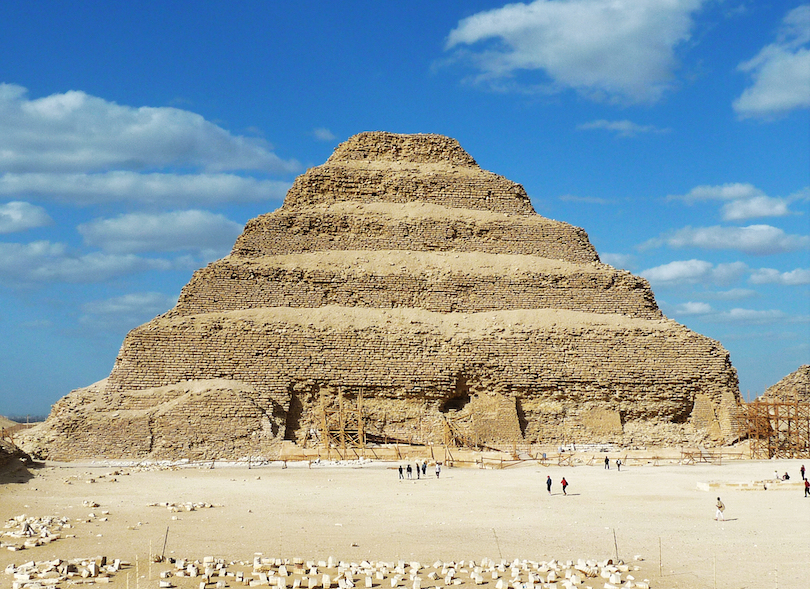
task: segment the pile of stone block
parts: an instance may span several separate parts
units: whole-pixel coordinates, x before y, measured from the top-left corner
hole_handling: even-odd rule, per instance
[[[44,561],[30,561],[19,565],[9,564],[5,570],[5,574],[13,576],[12,589],[40,589],[51,588],[65,585],[106,583],[110,583],[114,575],[123,568],[131,565],[119,559],[110,560],[104,556],[98,556],[93,558],[81,558],[66,560],[59,559]]]

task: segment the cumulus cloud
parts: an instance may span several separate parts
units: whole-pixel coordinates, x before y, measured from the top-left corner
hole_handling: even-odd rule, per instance
[[[700,9],[704,0],[566,0],[538,0],[529,4],[517,3],[475,14],[460,21],[447,38],[446,49],[457,49],[457,57],[470,59],[480,71],[478,80],[489,81],[513,77],[520,70],[542,70],[558,88],[571,87],[591,96],[603,95],[633,102],[653,102],[672,84],[677,63],[675,48],[690,38],[693,13]],[[472,46],[486,41],[493,42],[473,49],[462,50],[460,46]]]
[[[171,297],[161,293],[153,292],[134,293],[99,301],[92,301],[82,305],[83,314],[80,318],[80,322],[86,325],[108,329],[128,328],[140,324],[166,312],[176,304],[178,297]]]
[[[69,252],[65,244],[42,241],[27,244],[11,243],[0,243],[0,283],[17,285],[46,282],[95,283],[126,275],[149,270],[171,270],[172,264],[166,260],[145,258],[132,255],[119,255],[102,253],[76,254]]]
[[[747,271],[747,265],[741,262],[736,262],[716,265],[704,260],[691,259],[682,261],[674,261],[666,264],[641,271],[640,275],[650,281],[651,285],[668,286],[702,283],[727,284],[737,279]]]
[[[48,225],[52,223],[52,220],[43,208],[26,202],[13,201],[0,205],[0,234],[23,231],[29,229]]]
[[[761,268],[754,271],[749,278],[749,281],[754,284],[776,284],[790,286],[810,284],[810,269],[805,269],[799,268],[792,271],[784,272],[769,268]]]
[[[750,75],[753,82],[732,104],[734,109],[740,117],[767,117],[785,113],[795,109],[810,107],[810,4],[805,4],[793,9],[785,16],[775,42],[766,46],[753,58],[740,64],[737,69]]]
[[[321,127],[313,129],[313,134],[316,139],[320,141],[326,141],[324,142],[335,141],[336,137],[329,129]]]
[[[628,120],[612,121],[601,119],[581,124],[577,126],[577,130],[592,130],[597,129],[615,132],[619,137],[631,137],[643,133],[664,133],[669,132],[669,129],[662,129],[658,128],[653,125],[641,125]]]
[[[779,198],[767,196],[763,191],[750,184],[744,183],[729,183],[721,185],[702,185],[694,188],[684,195],[669,195],[668,199],[679,199],[691,204],[697,201],[715,200],[726,201],[722,208],[722,216],[724,220],[742,220],[759,217],[779,217],[791,214],[788,207],[790,202],[800,199],[807,189],[798,192],[786,198]]]
[[[141,173],[120,170],[100,173],[27,173],[23,174],[9,173],[0,175],[0,195],[12,195],[32,197],[80,205],[89,205],[122,201],[153,205],[212,204],[231,202],[254,202],[266,200],[281,200],[290,186],[289,182],[265,180],[225,173],[207,174]]]
[[[723,249],[736,250],[753,255],[767,255],[790,252],[810,248],[810,236],[787,234],[782,229],[767,225],[751,225],[744,227],[728,227],[718,226],[693,228],[687,227],[648,241],[641,245],[642,249],[667,245],[674,248],[691,247],[714,250]]]
[[[676,305],[673,309],[673,314],[678,315],[703,315],[714,312],[714,309],[708,303],[702,302],[693,302],[689,301],[681,304]]]
[[[235,135],[192,112],[170,107],[139,107],[123,106],[77,90],[30,100],[24,87],[0,83],[0,172],[24,173],[37,172],[61,173],[102,171],[112,169],[135,170],[161,169],[179,166],[213,172],[232,170],[251,170],[272,173],[286,173],[298,170],[301,166],[293,160],[284,160],[273,153],[269,144],[262,139]]]
[[[228,251],[243,229],[241,225],[228,219],[221,215],[199,210],[188,210],[156,214],[139,213],[125,214],[112,219],[100,219],[79,226],[78,230],[87,245],[96,246],[107,252],[122,254],[149,252],[195,251],[204,257],[218,257],[217,253],[223,255]]]

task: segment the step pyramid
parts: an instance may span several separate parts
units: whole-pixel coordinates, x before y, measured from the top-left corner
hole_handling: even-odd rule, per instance
[[[370,132],[351,137],[323,164],[296,178],[280,209],[249,221],[230,255],[195,272],[174,309],[129,332],[108,379],[59,400],[47,422],[32,435],[40,453],[55,459],[91,457],[213,458],[268,454],[285,439],[301,445],[327,443],[324,422],[336,409],[370,440],[433,444],[457,442],[483,446],[612,442],[626,445],[720,443],[736,439],[740,399],[737,377],[726,350],[718,343],[664,317],[646,280],[602,263],[583,229],[537,215],[523,186],[480,168],[455,139],[437,135]]]

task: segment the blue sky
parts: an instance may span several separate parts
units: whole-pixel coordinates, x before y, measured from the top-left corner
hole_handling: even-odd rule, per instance
[[[65,393],[107,376],[126,331],[169,309],[195,269],[228,253],[244,222],[278,207],[295,175],[324,162],[339,142],[360,131],[429,132],[454,136],[481,166],[523,184],[540,214],[585,228],[604,261],[648,278],[666,315],[723,343],[739,373],[742,393],[756,394],[810,359],[810,5],[791,1],[687,0],[547,0],[522,5],[480,1],[412,2],[121,2],[5,2],[0,12],[0,414],[43,414]]]

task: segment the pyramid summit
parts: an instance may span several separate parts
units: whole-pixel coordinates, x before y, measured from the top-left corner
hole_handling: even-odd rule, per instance
[[[374,132],[358,134],[340,145],[326,163],[297,177],[280,209],[249,221],[230,255],[197,271],[183,290],[174,309],[129,332],[108,379],[60,399],[45,424],[29,432],[25,448],[56,460],[85,457],[234,458],[259,453],[267,456],[284,440],[303,445],[317,443],[325,406],[362,401],[363,430],[372,439],[442,444],[449,427],[463,438],[492,445],[507,443],[613,442],[621,444],[720,443],[736,439],[740,398],[736,373],[723,346],[663,316],[645,279],[601,263],[584,230],[537,215],[523,186],[479,167],[454,139],[438,135],[402,135]]]

